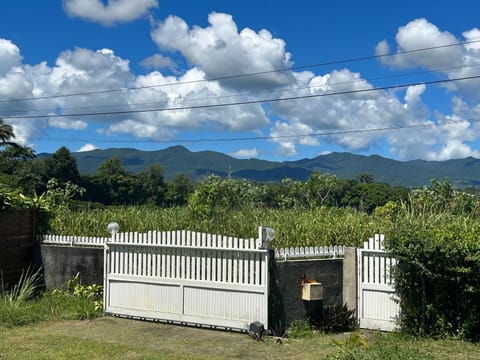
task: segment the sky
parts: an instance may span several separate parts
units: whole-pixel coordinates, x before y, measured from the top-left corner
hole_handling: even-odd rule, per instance
[[[33,148],[37,153],[54,152],[63,145],[73,152],[122,147],[153,151],[180,144],[193,151],[210,150],[222,152],[238,158],[256,158],[279,161],[309,158],[334,152],[349,152],[365,155],[375,154],[398,160],[444,160],[469,157],[480,158],[480,5],[477,1],[416,1],[393,2],[376,0],[351,1],[188,0],[1,0],[0,5],[0,117],[14,128],[17,142]]]

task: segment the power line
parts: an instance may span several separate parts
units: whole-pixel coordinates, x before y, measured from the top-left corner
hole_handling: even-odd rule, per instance
[[[414,53],[426,51],[476,43],[480,42],[480,39],[470,41],[453,43],[416,49],[383,54],[360,57],[353,58],[300,66],[288,68],[270,70],[241,74],[230,75],[212,78],[197,80],[184,81],[171,84],[161,84],[133,87],[127,87],[115,89],[110,89],[93,91],[43,96],[26,98],[8,99],[0,100],[0,103],[6,103],[26,101],[31,101],[48,99],[79,96],[93,95],[105,93],[120,92],[132,90],[138,90],[151,88],[175,86],[188,84],[226,80],[277,73],[298,70],[349,63],[382,58],[387,57]]]
[[[328,86],[346,85],[366,81],[370,82],[377,80],[382,80],[398,78],[444,71],[459,70],[468,68],[479,67],[480,64],[471,64],[473,65],[468,65],[452,67],[446,67],[400,74],[367,78],[363,78],[350,81],[346,81],[333,83],[328,83]],[[249,92],[234,93],[227,95],[214,96],[183,99],[183,102],[190,102],[214,99],[218,99],[233,98],[243,96],[250,96],[254,97],[263,94],[267,94],[282,93],[317,88],[319,85],[314,85],[310,86],[294,87],[280,89],[273,91],[266,91],[253,94]],[[132,107],[138,106],[153,105],[168,104],[168,101],[154,101],[156,102],[133,103],[127,103],[106,105],[67,107],[62,107],[62,111],[69,110],[92,109]],[[5,118],[9,114],[13,115],[28,112],[30,113],[34,111],[38,112],[55,111],[53,108],[31,108],[27,110],[11,110],[3,113]]]
[[[432,127],[439,124],[431,123],[416,124],[376,128],[370,128],[346,130],[341,130],[318,132],[303,134],[288,135],[264,136],[217,138],[212,139],[210,138],[184,139],[176,140],[127,140],[99,140],[100,142],[105,143],[178,143],[193,143],[216,142],[227,142],[248,141],[269,140],[310,137],[331,136],[364,133],[380,132],[398,130]],[[463,121],[450,120],[440,124],[445,126],[463,124]],[[87,142],[92,139],[73,138],[68,141],[77,142]],[[471,122],[480,122],[480,119],[472,119]],[[65,140],[63,139],[49,138],[47,140]],[[34,139],[42,139],[39,137],[31,137]]]
[[[314,94],[294,96],[256,100],[250,100],[227,103],[209,104],[163,108],[130,110],[103,112],[77,113],[63,114],[37,115],[11,116],[5,116],[4,119],[20,119],[43,118],[85,117],[90,116],[119,115],[141,113],[158,112],[175,111],[192,110],[233,106],[249,105],[263,103],[287,101],[325,97],[330,96],[344,95],[386,90],[402,88],[419,85],[428,85],[446,83],[469,80],[479,79],[480,75],[471,76],[449,79],[425,81],[421,82],[415,82],[396,85],[391,85],[380,87],[375,87],[364,89],[349,90],[336,92],[318,94]]]

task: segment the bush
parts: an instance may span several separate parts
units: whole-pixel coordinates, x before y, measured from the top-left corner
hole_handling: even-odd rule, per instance
[[[394,271],[396,290],[401,300],[401,311],[400,324],[403,330],[413,335],[430,336],[458,336],[464,339],[476,341],[480,340],[480,236],[480,223],[458,215],[441,221],[413,219],[404,222],[390,237],[387,245],[398,262]]]

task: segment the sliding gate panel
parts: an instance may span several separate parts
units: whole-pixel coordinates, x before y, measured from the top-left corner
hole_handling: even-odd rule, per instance
[[[105,285],[104,308],[105,313],[138,318],[208,326],[247,331],[251,322],[258,321],[268,328],[268,272],[269,250],[262,248],[262,241],[255,239],[243,239],[185,231],[159,232],[118,234],[105,245]]]

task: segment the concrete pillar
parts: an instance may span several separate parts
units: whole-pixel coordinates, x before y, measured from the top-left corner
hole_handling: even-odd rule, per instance
[[[344,253],[343,268],[343,303],[347,305],[348,309],[357,311],[357,261],[356,248],[352,247],[345,247]]]

